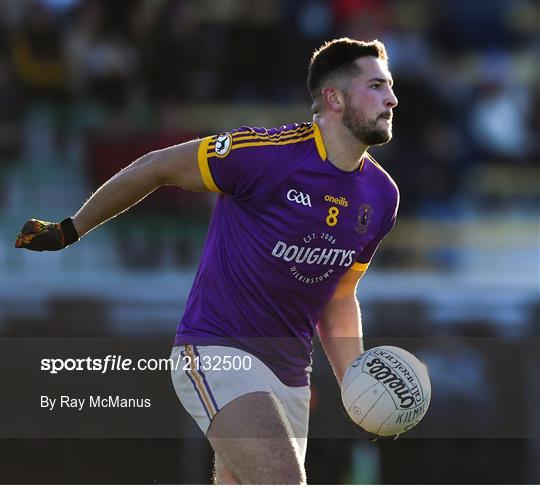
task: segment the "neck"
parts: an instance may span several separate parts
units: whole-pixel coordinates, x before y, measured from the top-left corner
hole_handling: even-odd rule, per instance
[[[363,143],[353,136],[349,130],[341,122],[336,123],[327,119],[324,115],[319,114],[315,114],[313,120],[320,128],[328,160],[336,167],[344,171],[354,171],[359,167],[361,160],[369,146]]]

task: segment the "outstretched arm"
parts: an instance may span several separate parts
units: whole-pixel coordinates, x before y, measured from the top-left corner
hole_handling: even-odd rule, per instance
[[[149,153],[138,159],[122,170],[102,185],[86,202],[73,218],[74,225],[80,237],[102,223],[130,208],[159,187],[165,185],[176,185],[188,190],[201,191],[205,189],[197,164],[197,152],[200,141],[196,140]]]
[[[340,386],[347,367],[363,352],[361,316],[356,294],[357,283],[365,272],[349,269],[346,274],[342,277],[334,294],[322,312],[319,320],[318,329],[321,342]]]
[[[207,189],[204,184],[198,166],[198,157],[199,139],[163,149],[151,152],[141,157],[119,172],[100,187],[86,202],[72,219],[67,219],[60,223],[54,223],[31,220],[27,222],[17,237],[16,246],[37,250],[59,250],[96,227],[133,206],[159,187],[166,185],[175,185],[192,191],[203,191]]]

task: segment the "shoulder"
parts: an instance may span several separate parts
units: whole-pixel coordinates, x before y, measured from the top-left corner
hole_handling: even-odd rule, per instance
[[[250,152],[266,148],[268,153],[300,150],[307,151],[315,149],[320,152],[324,148],[321,144],[322,139],[318,127],[312,121],[285,125],[275,128],[269,128],[245,126],[212,136],[208,142],[208,156],[214,155],[223,157],[232,153]]]
[[[275,128],[253,127],[245,126],[232,130],[230,133],[234,140],[241,140],[245,138],[252,138],[260,142],[267,143],[278,143],[282,142],[286,139],[293,138],[305,138],[314,137],[314,125],[310,122],[304,122],[285,125]]]
[[[396,183],[389,173],[379,164],[371,154],[367,153],[364,160],[364,166],[362,169],[370,172],[376,184],[380,186],[381,192],[393,207],[398,207],[400,196],[399,189]]]
[[[285,178],[298,168],[318,158],[318,145],[316,141],[320,134],[316,125],[308,122],[286,125],[276,128],[266,128],[245,126],[205,138],[200,144],[198,155],[200,169],[208,188],[232,194],[238,197],[254,196],[268,190],[273,185]]]

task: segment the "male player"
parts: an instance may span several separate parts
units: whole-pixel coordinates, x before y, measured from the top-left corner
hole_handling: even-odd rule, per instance
[[[200,264],[175,340],[172,357],[180,356],[188,370],[173,370],[173,383],[181,401],[205,433],[216,454],[216,481],[220,483],[259,483],[300,484],[306,482],[304,467],[309,406],[312,340],[316,327],[339,384],[348,365],[363,351],[360,313],[355,290],[379,243],[394,225],[399,198],[396,184],[367,152],[369,146],[389,142],[392,134],[392,110],[397,104],[384,46],[379,41],[365,42],[344,38],[328,42],[314,53],[309,66],[308,87],[313,100],[313,122],[289,125],[274,129],[242,128],[149,153],[132,163],[99,188],[75,215],[57,224],[30,219],[17,237],[16,246],[36,250],[59,250],[74,242],[95,227],[126,210],[160,186],[173,185],[196,191],[213,191],[219,193]]]

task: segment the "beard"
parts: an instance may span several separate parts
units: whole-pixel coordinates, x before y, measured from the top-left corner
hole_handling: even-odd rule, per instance
[[[372,120],[366,120],[360,110],[353,108],[349,95],[345,92],[344,96],[346,102],[343,115],[343,123],[350,131],[356,139],[369,146],[376,145],[381,145],[390,141],[392,137],[392,128],[390,120],[385,128],[378,126],[379,118]]]

